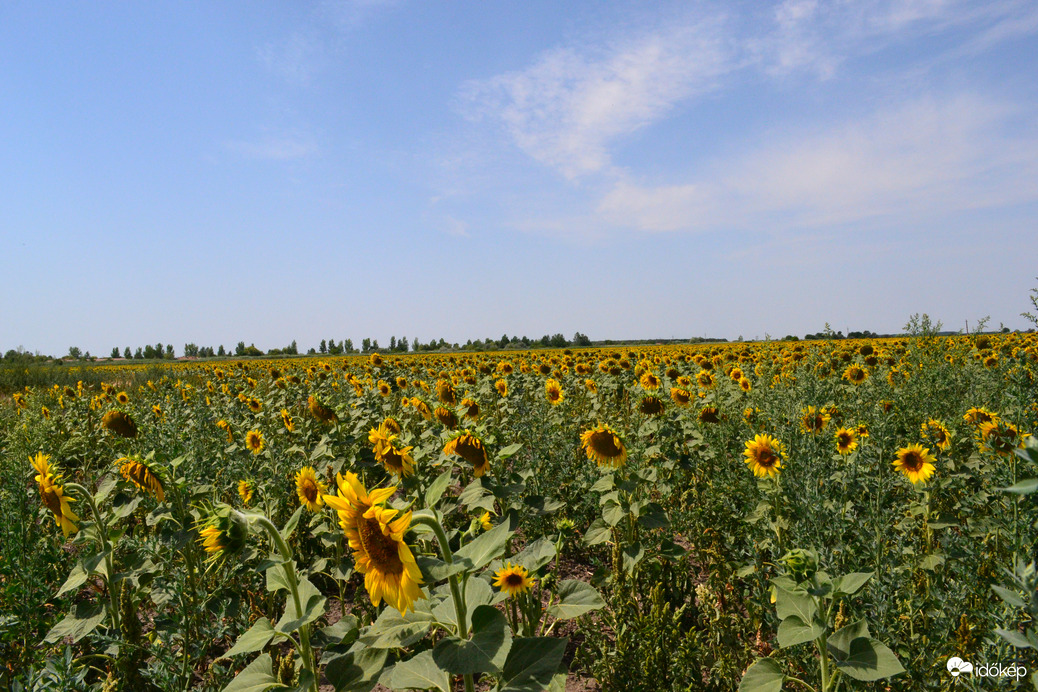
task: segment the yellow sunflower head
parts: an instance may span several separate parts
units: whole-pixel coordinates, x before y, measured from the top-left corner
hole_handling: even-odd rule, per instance
[[[495,579],[492,585],[496,586],[510,597],[514,597],[527,591],[536,583],[536,580],[530,577],[525,567],[519,565],[513,566],[509,561],[500,569],[495,572]]]
[[[757,434],[754,439],[747,442],[744,451],[745,461],[755,476],[760,478],[777,476],[783,467],[783,462],[786,458],[786,448],[778,439],[766,434]]]
[[[919,444],[913,444],[898,450],[895,461],[892,463],[895,469],[902,472],[913,484],[924,483],[932,476],[935,470],[934,458],[930,450]]]
[[[135,423],[128,413],[118,410],[113,410],[106,413],[102,419],[102,426],[106,429],[118,435],[128,438],[136,438],[138,430]]]
[[[595,427],[585,431],[581,436],[581,444],[588,458],[595,461],[601,467],[619,468],[627,461],[627,451],[621,436],[606,424],[600,424]]]
[[[489,459],[487,450],[482,440],[472,431],[464,430],[454,435],[443,448],[443,453],[448,456],[453,455],[466,459],[473,467],[476,478],[482,477],[489,467]]]
[[[158,501],[163,502],[165,498],[164,489],[160,478],[148,464],[143,461],[129,457],[124,457],[117,460],[120,472],[124,479],[136,486],[141,490],[154,496]]]
[[[698,414],[698,420],[702,423],[716,424],[721,422],[721,416],[717,407],[713,406],[705,406]]]
[[[246,448],[250,450],[254,455],[258,455],[263,449],[265,445],[264,439],[262,433],[258,430],[252,430],[246,433],[245,442]]]
[[[212,563],[220,562],[238,553],[245,547],[249,534],[249,527],[247,519],[240,513],[225,505],[208,510],[198,523],[199,541],[208,554],[208,560]]]
[[[383,359],[381,355],[377,353],[372,353],[369,357],[369,361],[370,365],[375,367],[379,367],[383,365]]]
[[[338,417],[334,411],[325,405],[315,396],[312,395],[308,397],[308,409],[313,416],[319,421],[325,423],[332,423],[337,421]]]
[[[281,409],[280,415],[284,426],[289,432],[295,432],[295,423],[291,414],[287,409]]]
[[[61,483],[61,477],[49,463],[49,456],[40,452],[30,458],[30,462],[37,473],[36,480],[43,505],[53,513],[56,523],[62,530],[65,537],[79,530],[75,523],[79,518],[71,509],[69,503],[76,500],[64,494],[64,489]]]
[[[941,451],[947,451],[951,446],[951,436],[949,430],[941,421],[931,418],[921,425],[921,434],[924,439],[929,440]]]
[[[831,418],[830,413],[825,408],[817,409],[813,406],[809,406],[801,410],[800,428],[803,432],[814,435],[819,433],[825,429]]]
[[[1008,456],[1012,454],[1014,449],[1023,447],[1025,438],[1030,437],[1028,433],[1022,431],[1015,425],[996,417],[992,420],[981,424],[978,431],[978,438],[983,445],[1000,456]]]
[[[300,468],[295,477],[296,493],[301,505],[305,507],[311,512],[317,512],[324,504],[322,496],[327,489],[326,485],[317,478],[315,471],[311,466]]]
[[[834,435],[838,452],[842,455],[847,455],[854,451],[858,445],[858,435],[856,430],[844,427],[840,427]]]
[[[129,395],[124,391],[120,391],[116,396],[116,400],[119,404],[124,405],[128,404],[130,400]]]
[[[495,383],[495,388],[501,397],[508,397],[508,386],[506,380],[502,379],[498,379]]]
[[[439,379],[436,384],[436,391],[438,400],[443,404],[452,405],[456,403],[456,393],[453,385],[448,379]]]
[[[971,407],[962,418],[967,422],[975,426],[979,426],[985,423],[989,422],[998,418],[996,414],[985,408],[981,407]]]
[[[243,503],[243,505],[247,507],[252,501],[254,494],[254,484],[251,480],[243,479],[239,481],[237,488],[238,494]]]
[[[651,371],[647,370],[640,377],[639,382],[644,389],[651,390],[655,390],[659,388],[661,384],[660,378]]]
[[[464,417],[470,420],[478,420],[480,413],[480,408],[477,402],[470,398],[464,398],[461,403],[462,406],[465,410]]]
[[[392,389],[389,383],[383,380],[379,380],[377,384],[377,388],[378,392],[381,396],[388,396],[392,393]]]
[[[652,395],[644,396],[639,403],[638,408],[641,413],[648,416],[656,416],[661,415],[664,411],[664,405],[661,399]]]
[[[438,406],[434,411],[434,417],[449,430],[457,429],[458,421],[456,414],[450,409],[444,406]]]
[[[856,364],[853,364],[847,367],[842,376],[846,380],[856,385],[862,384],[868,377],[868,372]]]
[[[553,378],[549,378],[545,384],[545,391],[547,400],[554,406],[560,404],[565,398],[562,388],[559,382]]]

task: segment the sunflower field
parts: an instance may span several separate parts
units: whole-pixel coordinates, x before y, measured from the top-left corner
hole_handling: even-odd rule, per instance
[[[939,337],[925,334],[895,339],[703,344],[473,353],[188,361],[147,369],[129,364],[60,369],[0,394],[0,688],[16,690],[502,690],[689,690],[988,689],[1038,685],[1038,576],[1035,569],[1038,486],[1038,336],[1026,334]],[[1026,675],[989,679],[951,675],[951,658],[1026,668]]]

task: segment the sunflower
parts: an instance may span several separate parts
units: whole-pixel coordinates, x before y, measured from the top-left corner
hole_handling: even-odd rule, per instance
[[[308,397],[308,408],[311,414],[319,421],[325,423],[337,422],[338,418],[335,412],[331,409],[326,407],[316,396],[312,395]]]
[[[284,425],[286,429],[290,432],[295,432],[295,423],[290,413],[287,409],[282,409],[280,413],[281,418]]]
[[[836,431],[834,435],[837,447],[837,451],[842,455],[848,455],[858,447],[858,435],[856,430],[842,427]]]
[[[379,367],[383,365],[383,359],[380,354],[376,352],[377,353],[372,353],[369,357],[369,364],[375,367]]]
[[[389,396],[393,390],[387,381],[379,380],[377,384],[377,390],[381,396]]]
[[[998,418],[996,414],[983,407],[971,407],[962,418],[967,422],[976,426],[989,422]]]
[[[447,428],[451,430],[455,429],[458,424],[458,420],[456,414],[451,410],[443,406],[438,406],[433,413],[434,417],[443,425]]]
[[[560,383],[556,380],[550,377],[545,384],[546,399],[554,406],[562,402],[565,397],[564,396]]]
[[[432,410],[427,403],[416,397],[411,398],[411,406],[426,420],[430,420],[433,418],[433,414]]]
[[[246,448],[250,450],[253,454],[258,455],[264,447],[264,439],[262,433],[257,430],[252,430],[246,433],[245,442]]]
[[[508,397],[508,386],[506,380],[502,379],[498,379],[495,383],[495,388],[501,397]]]
[[[296,493],[302,506],[306,507],[310,512],[317,512],[324,504],[321,496],[328,488],[317,477],[315,471],[311,466],[300,468],[295,477]]]
[[[489,530],[494,527],[491,518],[490,511],[486,511],[479,517],[479,521],[481,526],[484,531]]]
[[[406,378],[402,376],[398,376],[395,381],[398,389],[406,389],[408,385],[408,382]]]
[[[199,522],[199,541],[209,556],[209,561],[213,563],[225,559],[241,551],[245,546],[249,533],[248,522],[240,513],[226,506],[222,506],[218,509],[209,511],[207,516]]]
[[[36,480],[43,505],[49,509],[54,515],[56,523],[62,530],[65,537],[79,530],[75,523],[80,518],[71,510],[69,503],[76,500],[64,494],[64,489],[60,483],[61,476],[52,472],[49,462],[49,456],[39,452],[34,457],[30,457],[30,462],[37,473]]]
[[[817,434],[823,430],[827,425],[831,417],[826,409],[817,409],[813,406],[809,406],[801,410],[800,428],[803,432],[811,434]]]
[[[898,450],[896,460],[892,463],[895,469],[904,473],[907,478],[914,484],[926,481],[935,472],[934,457],[928,449],[919,444],[913,444]]]
[[[456,393],[453,385],[449,380],[443,379],[438,379],[436,386],[437,397],[441,403],[451,405],[456,404]]]
[[[388,471],[395,474],[399,477],[413,475],[414,460],[410,453],[413,447],[399,448],[396,443],[397,433],[384,421],[379,427],[370,430],[368,439],[372,444],[376,459],[383,464]],[[390,417],[385,420],[395,423]],[[396,425],[396,430],[399,431],[399,425]]]
[[[42,406],[41,409],[41,415],[42,415],[44,419],[48,419],[49,420],[51,416],[51,412],[50,411],[46,406]]]
[[[719,423],[721,419],[718,408],[714,406],[705,406],[698,414],[697,418],[702,423],[710,423],[714,424]]]
[[[254,494],[254,485],[252,481],[247,479],[244,479],[239,481],[237,489],[239,496],[246,507],[250,504]]]
[[[581,438],[581,444],[589,459],[594,460],[600,466],[619,468],[627,461],[627,452],[624,444],[619,435],[606,424],[599,425],[582,433]]]
[[[497,586],[501,591],[506,592],[509,597],[514,597],[529,590],[537,581],[530,577],[525,567],[519,565],[513,566],[509,561],[499,570],[495,572],[495,580],[492,585]]]
[[[102,427],[121,436],[134,439],[137,435],[137,426],[129,414],[119,410],[112,410],[105,414],[102,419]]]
[[[786,457],[786,451],[784,445],[778,439],[766,434],[757,434],[753,440],[746,442],[744,454],[745,460],[756,477],[777,477],[783,466],[782,462]]]
[[[456,455],[468,461],[474,468],[475,477],[480,478],[489,467],[488,454],[484,444],[480,438],[470,431],[464,430],[457,434],[444,446],[443,451],[445,455]]]
[[[262,402],[255,398],[249,397],[247,401],[247,405],[252,412],[260,412],[262,409]]]
[[[1023,440],[1029,436],[1027,432],[1022,432],[1017,426],[996,417],[994,419],[984,423],[979,426],[978,436],[981,443],[1000,456],[1009,456],[1017,448],[1023,446]]]
[[[692,381],[690,377],[683,375],[677,378],[676,382],[678,386],[684,389],[689,389],[692,385]]]
[[[639,382],[644,389],[650,390],[654,390],[659,388],[661,384],[661,379],[651,371],[646,370],[640,377]]]
[[[696,379],[699,386],[704,389],[713,389],[715,385],[715,381],[711,373],[705,370],[702,370],[697,374]]]
[[[477,420],[480,415],[480,408],[477,402],[470,398],[464,398],[461,403],[461,405],[465,410],[464,417],[473,420]]]
[[[155,472],[147,464],[142,461],[128,457],[122,457],[115,462],[120,465],[120,472],[124,479],[136,485],[139,489],[156,497],[159,502],[163,502],[165,498],[164,488],[161,481]]]
[[[851,364],[843,373],[842,378],[858,386],[868,378],[868,372],[856,364]]]
[[[672,387],[670,391],[670,396],[675,403],[680,406],[687,406],[691,399],[691,393],[683,388],[676,387]]]
[[[228,442],[233,442],[233,435],[230,424],[225,420],[220,419],[216,424],[219,428],[227,433]]]
[[[421,573],[410,550],[402,538],[410,527],[411,511],[401,514],[396,510],[385,508],[382,504],[396,492],[396,487],[373,490],[370,494],[354,473],[348,471],[345,478],[337,475],[338,495],[324,495],[325,504],[336,510],[349,545],[353,549],[356,569],[365,575],[365,585],[373,604],[377,607],[383,599],[403,614],[413,607],[414,601],[425,598],[419,585],[423,583]]]
[[[951,446],[951,437],[947,427],[937,419],[931,418],[921,425],[921,434],[924,439],[930,440],[942,451],[947,451]]]
[[[126,391],[121,391],[116,395],[116,399],[119,404],[124,405],[128,404],[130,400],[129,396]]]
[[[655,416],[662,414],[664,410],[664,403],[656,396],[649,395],[642,398],[638,406],[639,411],[644,415]]]

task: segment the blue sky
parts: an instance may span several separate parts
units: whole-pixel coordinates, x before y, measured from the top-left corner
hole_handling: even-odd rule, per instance
[[[7,291],[0,308],[0,350],[19,347],[60,356],[72,345],[106,356],[113,346],[255,343],[261,349],[347,338],[466,339],[581,331],[594,339],[703,336],[759,338],[834,329],[894,332],[915,312],[925,312],[954,330],[989,314],[992,326],[1030,327],[1020,315],[1038,278],[1038,3],[1018,1],[895,0],[751,2],[511,2],[344,0],[336,2],[116,3],[7,2],[0,5],[0,265]]]

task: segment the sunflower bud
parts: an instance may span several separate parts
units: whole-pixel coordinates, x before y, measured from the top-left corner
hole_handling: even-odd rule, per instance
[[[209,511],[207,516],[200,523],[200,541],[203,545],[211,560],[216,561],[224,559],[241,551],[244,547],[249,534],[249,527],[247,519],[241,513],[226,505],[222,505]]]
[[[809,579],[813,577],[818,568],[818,560],[816,551],[805,549],[796,549],[786,553],[779,561],[784,563],[793,575],[799,580]]]

